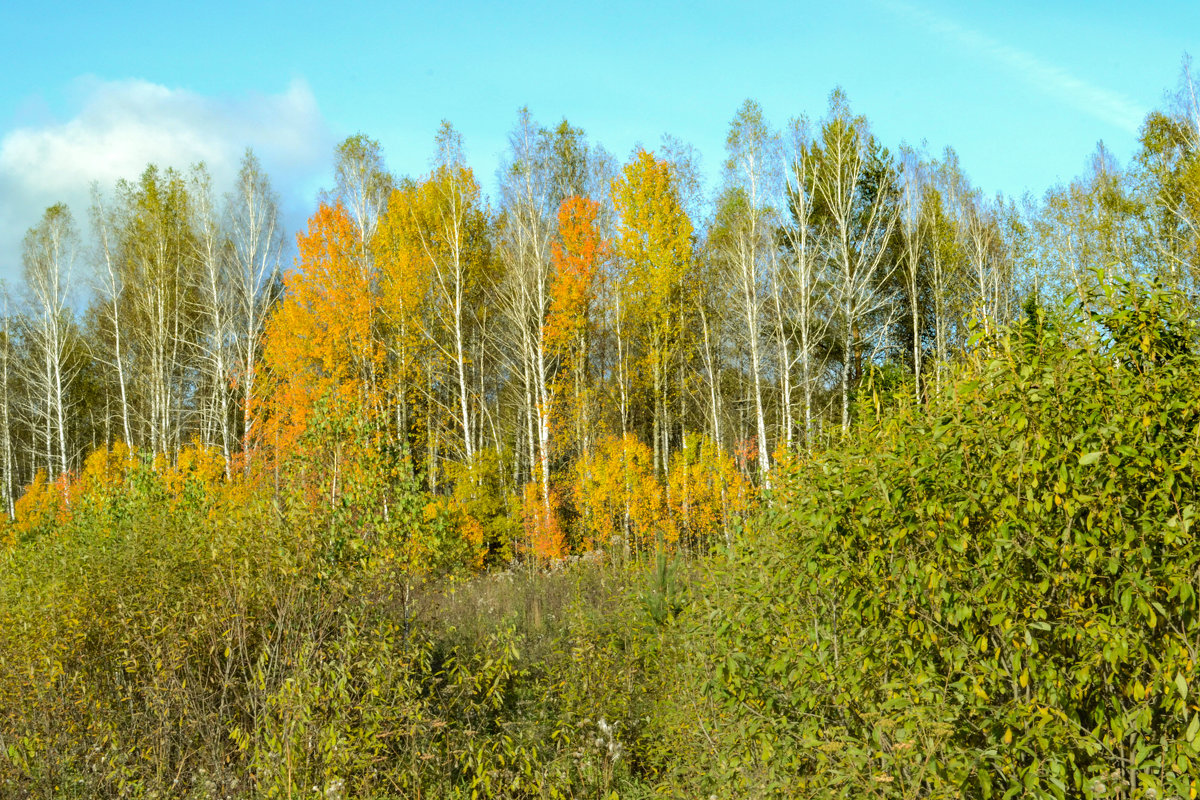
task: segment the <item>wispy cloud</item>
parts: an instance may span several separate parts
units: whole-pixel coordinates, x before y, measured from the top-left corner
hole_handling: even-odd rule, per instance
[[[94,181],[109,193],[118,179],[136,179],[149,163],[183,169],[203,160],[219,192],[230,188],[245,147],[253,147],[286,204],[309,188],[329,162],[333,138],[308,85],[298,80],[278,94],[251,93],[233,97],[212,97],[139,80],[106,81],[86,77],[77,86],[83,101],[77,114],[67,121],[13,130],[0,137],[0,276],[11,280],[19,273],[21,236],[37,222],[47,205],[66,201],[85,235],[89,188]]]
[[[1031,53],[1004,43],[943,16],[901,0],[878,0],[880,4],[897,15],[917,23],[939,36],[1007,68],[1017,77],[1034,88],[1061,101],[1094,118],[1127,132],[1136,133],[1147,110],[1123,94],[1094,85]]]

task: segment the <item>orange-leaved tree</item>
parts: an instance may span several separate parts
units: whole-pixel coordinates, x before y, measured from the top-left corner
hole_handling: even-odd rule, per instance
[[[260,443],[283,457],[298,444],[319,398],[373,417],[384,411],[379,383],[385,355],[376,333],[378,312],[374,281],[361,252],[354,223],[340,203],[332,206],[323,203],[309,221],[307,231],[298,235],[296,269],[286,278],[285,295],[268,322],[264,344],[264,363],[268,373],[258,405],[265,424],[259,427]]]
[[[543,563],[552,563],[567,556],[567,544],[559,510],[559,499],[557,491],[551,489],[546,497],[542,497],[542,490],[537,483],[531,481],[525,485],[521,510],[521,515],[525,539],[525,548],[529,555]]]
[[[588,390],[589,335],[600,267],[608,248],[597,226],[599,203],[586,198],[572,195],[563,201],[558,212],[558,239],[552,243],[551,254],[554,278],[551,288],[550,312],[544,330],[547,348],[559,367],[551,397],[557,398],[564,383],[570,383],[570,401],[556,417],[561,420],[560,431],[569,434],[578,450],[587,451],[590,416],[585,396]]]
[[[535,471],[538,481],[527,484],[522,499],[522,518],[529,550],[540,560],[555,560],[567,553],[552,465],[573,450],[586,452],[589,423],[586,407],[588,348],[588,336],[599,265],[606,249],[596,225],[599,204],[579,196],[569,196],[561,204],[557,215],[558,237],[552,242],[545,305],[535,303],[537,331],[530,357],[535,373],[538,444]]]

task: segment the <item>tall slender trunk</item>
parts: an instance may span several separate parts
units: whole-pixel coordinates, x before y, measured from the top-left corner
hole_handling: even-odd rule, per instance
[[[104,288],[107,295],[107,303],[113,327],[114,341],[113,361],[117,372],[121,411],[122,431],[125,445],[133,446],[130,422],[127,382],[124,367],[124,351],[122,341],[122,326],[120,308],[120,288],[116,265],[113,259],[112,248],[109,236],[109,225],[98,191],[93,193],[93,212],[96,226],[100,235],[102,252],[105,266],[107,282]]]
[[[471,419],[468,397],[468,380],[466,372],[465,332],[463,287],[461,279],[456,282],[455,305],[455,331],[454,329],[456,365],[458,381],[460,412],[465,453],[467,464],[472,463],[474,454]],[[461,272],[461,266],[455,267]]]
[[[852,372],[852,358],[854,347],[853,303],[848,299],[843,309],[843,340],[841,394],[841,421],[843,433],[848,433],[850,426],[849,401],[849,388]]]
[[[10,357],[11,349],[10,322],[7,305],[7,297],[5,293],[3,315],[3,342],[0,342],[0,404],[0,459],[0,467],[3,471],[2,482],[0,486],[5,512],[11,520],[14,514],[14,456],[12,450],[12,435],[10,409],[11,405],[10,390]]]
[[[912,348],[915,401],[920,405],[923,395],[921,329],[921,320],[919,296],[919,241],[914,241],[915,232],[909,231],[908,235],[906,287],[909,295],[911,316]]]
[[[772,268],[772,295],[775,314],[774,327],[776,335],[778,368],[781,387],[781,400],[780,407],[786,450],[790,452],[793,445],[793,435],[794,425],[792,391],[792,361],[788,337],[785,328],[785,316],[782,297],[782,290],[777,255],[773,249],[771,256]]]
[[[551,418],[553,394],[546,382],[547,362],[545,346],[544,325],[539,321],[534,342],[536,359],[535,376],[539,398],[537,408],[539,458],[540,466],[539,475],[544,512],[548,521],[551,509],[550,496],[550,462]]]
[[[628,374],[626,360],[626,350],[623,333],[623,311],[619,291],[616,299],[615,328],[617,347],[617,361],[621,431],[623,437],[628,434],[629,428]]]
[[[53,376],[53,409],[58,437],[59,459],[59,468],[60,474],[66,474],[69,470],[69,457],[67,443],[67,424],[64,406],[65,401],[60,359],[56,357],[51,365]],[[56,351],[62,353],[58,349],[56,343]]]
[[[652,387],[653,391],[652,404],[652,427],[653,461],[655,472],[659,475],[663,474],[662,460],[664,456],[661,435],[662,418],[661,413],[662,405],[662,377],[660,365],[661,357],[661,350],[655,336],[653,363],[651,367],[652,371]]]
[[[709,390],[712,420],[712,438],[718,447],[722,446],[720,419],[719,390],[719,378],[712,349],[709,325],[706,311],[701,307],[700,314],[703,342],[703,354],[705,362],[705,367],[709,376]]]
[[[426,414],[427,462],[427,478],[430,494],[437,495],[438,457],[438,446],[437,431],[432,411],[440,401],[435,397],[434,390],[433,365],[431,360],[426,366],[427,394],[430,412]]]
[[[523,352],[522,357],[525,397],[525,429],[528,460],[528,479],[532,480],[537,468],[537,415],[533,371],[530,353],[531,348],[526,347]],[[522,330],[526,340],[530,335],[527,327]]]
[[[769,485],[769,475],[770,467],[763,398],[761,358],[760,351],[759,303],[757,281],[754,225],[752,223],[749,242],[743,242],[740,251],[742,285],[747,338],[750,352],[754,399],[759,470],[760,476],[765,485]]]
[[[200,205],[198,225],[200,236],[198,256],[203,272],[209,330],[206,338],[210,351],[208,355],[213,408],[209,414],[213,418],[206,442],[219,435],[226,477],[231,475],[233,449],[230,408],[231,404],[229,383],[230,367],[227,350],[231,331],[227,299],[227,273],[223,274],[217,225],[206,183],[197,186],[197,200]]]
[[[590,423],[585,391],[586,369],[588,354],[588,341],[585,327],[578,337],[577,346],[573,367],[575,416],[576,426],[576,441],[584,457],[590,452],[588,439]]]

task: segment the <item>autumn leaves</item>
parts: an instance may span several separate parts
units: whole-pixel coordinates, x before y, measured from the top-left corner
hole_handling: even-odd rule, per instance
[[[671,165],[642,150],[625,166],[602,201],[566,192],[552,209],[544,176],[529,159],[514,201],[494,215],[484,206],[474,174],[459,162],[440,163],[424,178],[392,187],[372,218],[360,192],[325,199],[298,238],[298,256],[281,301],[267,327],[263,349],[266,380],[260,382],[252,446],[270,454],[278,468],[315,440],[306,433],[330,417],[367,421],[372,432],[353,446],[321,439],[326,477],[316,478],[310,452],[304,459],[309,478],[329,485],[326,503],[339,502],[330,478],[364,457],[363,447],[395,453],[420,482],[430,504],[447,512],[484,561],[528,555],[547,563],[574,551],[619,545],[635,555],[662,545],[700,547],[747,507],[753,493],[748,482],[710,440],[683,429],[677,374],[687,330],[683,303],[694,265],[691,224],[681,205]],[[338,167],[370,184],[370,158]],[[647,444],[634,435],[639,428],[652,434]],[[520,521],[520,526],[498,523],[497,515]],[[378,152],[367,139],[356,152]],[[614,223],[605,236],[604,215]]]
[[[46,472],[33,499],[67,503],[86,453],[119,441],[163,467],[211,448],[220,453],[220,480],[305,503],[318,527],[353,521],[361,538],[400,536],[415,565],[446,546],[470,548],[469,563],[552,562],[572,553],[604,547],[639,557],[663,546],[703,550],[750,506],[752,465],[731,460],[724,452],[753,433],[726,421],[732,412],[717,397],[742,391],[731,354],[742,344],[718,330],[710,262],[687,210],[688,164],[638,149],[622,167],[568,124],[543,129],[522,111],[502,168],[495,207],[488,204],[451,125],[440,129],[434,165],[423,177],[396,179],[386,170],[380,145],[364,135],[351,136],[336,148],[335,182],[297,236],[294,266],[279,270],[278,199],[250,153],[232,191],[219,203],[206,171],[147,170],[138,184],[121,184],[112,208],[98,192],[93,210],[98,288],[80,344],[89,346],[88,370],[61,405],[82,411],[56,428],[50,417],[6,435],[6,456],[32,454],[11,483],[28,485],[39,469]],[[4,380],[5,408],[29,388]],[[21,519],[33,500],[9,512]],[[8,336],[0,353],[17,352]]]

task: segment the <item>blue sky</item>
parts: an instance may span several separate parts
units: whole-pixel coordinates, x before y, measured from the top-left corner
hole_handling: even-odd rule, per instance
[[[638,142],[653,148],[665,132],[697,147],[711,188],[716,183],[727,125],[744,98],[755,98],[777,127],[796,115],[822,116],[830,89],[840,85],[887,145],[925,142],[932,153],[953,145],[967,174],[988,193],[1034,194],[1080,173],[1099,139],[1123,162],[1134,151],[1140,119],[1177,85],[1184,51],[1200,52],[1200,2],[1012,2],[959,4],[940,0],[846,0],[840,3],[644,3],[619,1],[602,3],[358,3],[335,9],[328,3],[81,4],[77,3],[11,4],[0,25],[0,278],[19,274],[19,237],[51,202],[68,201],[80,222],[86,219],[87,185],[95,179],[107,191],[119,177],[135,178],[148,161],[186,166],[201,157],[211,165],[218,185],[228,181],[245,146],[258,150],[284,200],[290,228],[301,225],[320,186],[329,184],[333,143],[359,130],[381,141],[390,169],[401,175],[426,171],[438,122],[448,118],[462,132],[468,159],[489,188],[518,108],[526,105],[546,125],[565,117],[622,160]]]

